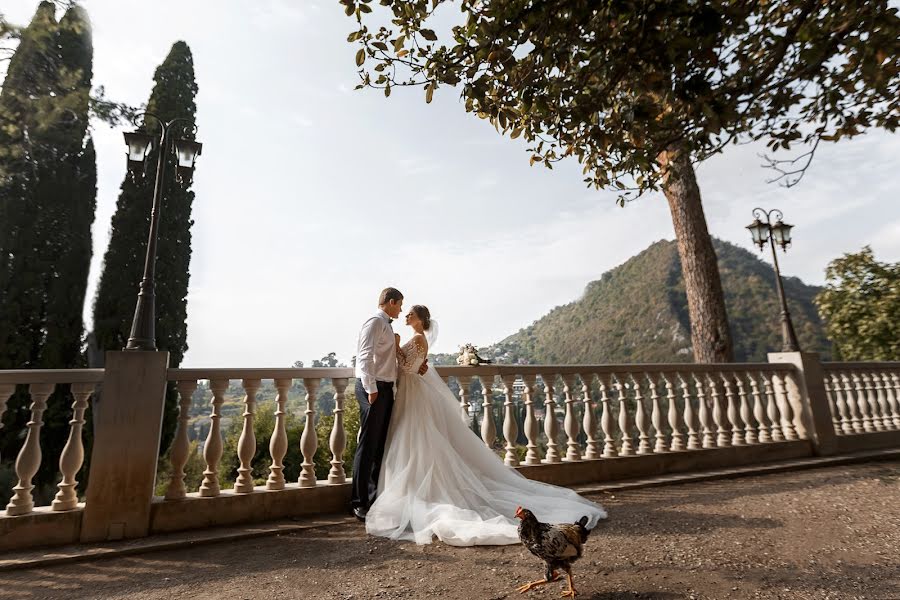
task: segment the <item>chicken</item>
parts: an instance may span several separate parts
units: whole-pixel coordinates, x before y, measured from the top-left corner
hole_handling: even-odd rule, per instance
[[[590,532],[586,527],[588,519],[586,515],[573,524],[548,524],[539,522],[531,511],[518,506],[515,516],[521,520],[518,530],[520,540],[530,552],[544,561],[546,565],[545,579],[519,586],[518,591],[524,593],[535,587],[559,580],[558,570],[565,570],[569,588],[562,593],[563,597],[575,597],[576,593],[571,572],[571,565],[582,556],[583,546]]]

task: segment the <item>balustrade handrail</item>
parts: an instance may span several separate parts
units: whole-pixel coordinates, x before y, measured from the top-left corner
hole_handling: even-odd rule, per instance
[[[900,361],[883,361],[873,362],[851,361],[845,362],[822,362],[823,370],[873,370],[896,369],[900,369]]]
[[[354,369],[345,367],[323,368],[170,368],[167,372],[167,379],[171,381],[237,379],[291,379],[350,378],[354,376]]]
[[[58,384],[81,383],[99,383],[103,381],[104,369],[42,369],[26,370],[0,370],[0,384]]]
[[[795,366],[787,363],[632,363],[610,364],[556,365],[551,364],[543,365],[503,365],[457,366],[453,365],[437,367],[439,373],[444,376],[467,375],[465,376],[514,374],[529,375],[553,374],[560,375],[577,375],[582,373],[603,374],[612,374],[638,372],[669,373],[687,372],[700,373],[739,372],[791,372],[795,370]]]
[[[559,375],[576,375],[584,373],[605,374],[640,372],[669,373],[688,372],[699,373],[734,372],[792,372],[796,368],[791,364],[762,362],[758,363],[634,363],[628,364],[536,365],[494,364],[474,366],[440,365],[435,367],[441,376],[475,376],[532,375],[550,374]],[[212,379],[273,379],[290,378],[294,379],[325,378],[354,378],[354,369],[345,367],[324,367],[316,368],[169,368],[167,377],[169,381]]]

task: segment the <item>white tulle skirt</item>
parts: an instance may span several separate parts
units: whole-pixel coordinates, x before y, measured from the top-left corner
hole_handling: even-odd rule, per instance
[[[399,381],[385,455],[378,485],[377,499],[370,508],[366,521],[367,533],[377,536],[414,541],[418,544],[430,544],[434,537],[445,543],[457,546],[518,544],[516,508],[522,506],[532,511],[539,520],[551,523],[574,522],[587,515],[589,529],[607,515],[601,506],[583,498],[571,490],[529,480],[502,462],[461,420],[457,399],[433,368],[424,375],[403,374]]]

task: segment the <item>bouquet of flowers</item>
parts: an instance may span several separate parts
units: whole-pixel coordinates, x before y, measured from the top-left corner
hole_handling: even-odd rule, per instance
[[[491,364],[491,360],[484,359],[479,356],[474,345],[468,343],[460,347],[460,354],[457,360],[457,364],[465,366],[476,366],[482,364]]]

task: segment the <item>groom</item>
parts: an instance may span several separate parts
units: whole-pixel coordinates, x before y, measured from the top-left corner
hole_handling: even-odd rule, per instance
[[[364,521],[369,508],[375,500],[380,471],[394,400],[394,384],[397,378],[397,361],[395,336],[390,323],[399,316],[402,310],[403,296],[399,290],[389,287],[383,290],[379,298],[378,311],[364,323],[359,335],[355,374],[356,378],[356,396],[360,410],[360,426],[358,444],[353,463],[351,505],[354,516]],[[423,363],[420,374],[427,370],[427,365]]]

